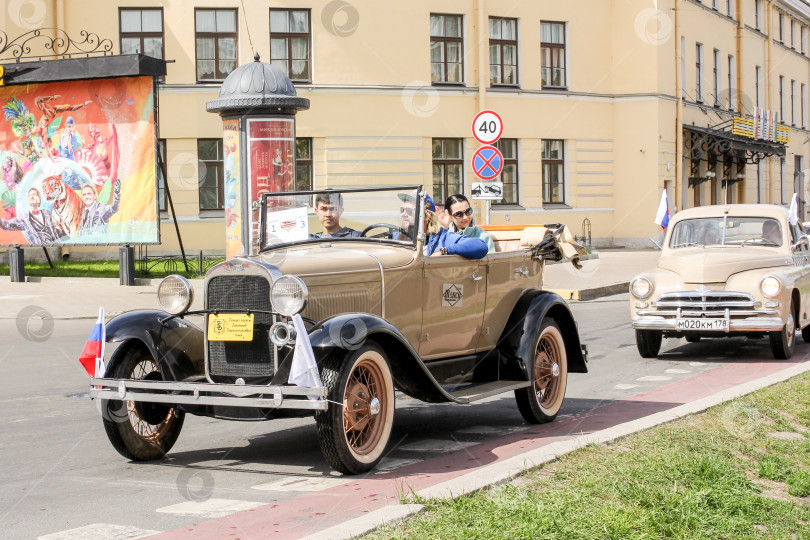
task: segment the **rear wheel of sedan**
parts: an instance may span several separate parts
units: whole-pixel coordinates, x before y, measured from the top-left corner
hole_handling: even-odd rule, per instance
[[[530,367],[533,384],[528,387],[515,390],[515,396],[519,411],[527,422],[533,424],[545,423],[553,421],[561,409],[564,400],[567,383],[568,366],[565,345],[560,329],[552,319],[546,317],[541,325],[535,349],[533,363]]]
[[[125,458],[136,461],[147,461],[161,458],[170,450],[179,436],[184,420],[185,413],[169,405],[134,401],[100,400],[102,417],[105,430],[112,445]],[[147,350],[133,347],[111,365],[106,374],[109,378],[143,380],[163,380],[156,362]]]
[[[385,353],[375,344],[370,343],[355,351],[349,351],[342,357],[332,357],[323,362],[321,375],[330,402],[326,411],[316,411],[315,417],[321,450],[326,460],[332,468],[345,474],[358,474],[372,469],[380,460],[390,437],[394,414],[394,392],[392,375]]]
[[[637,348],[640,355],[644,358],[656,358],[659,352],[662,342],[663,336],[661,331],[649,330],[635,330]]]
[[[795,344],[795,331],[794,306],[792,302],[790,310],[786,323],[783,328],[779,331],[769,333],[770,343],[773,355],[777,359],[787,359],[791,358]]]

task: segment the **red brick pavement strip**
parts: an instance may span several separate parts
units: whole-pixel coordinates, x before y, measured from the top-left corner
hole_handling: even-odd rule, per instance
[[[435,486],[486,465],[498,462],[546,446],[642,418],[768,375],[805,362],[807,357],[788,361],[748,362],[732,363],[624,400],[609,403],[580,416],[566,418],[554,423],[529,428],[513,434],[387,472],[360,479],[313,494],[304,494],[298,497],[150,537],[162,540],[185,538],[204,539],[240,538],[245,539],[274,538],[298,538],[325,530],[388,505],[398,504],[400,496]]]

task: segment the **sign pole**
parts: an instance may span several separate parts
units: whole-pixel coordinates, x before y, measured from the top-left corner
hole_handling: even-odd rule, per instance
[[[485,225],[490,225],[490,221],[491,201],[487,199],[485,202]]]

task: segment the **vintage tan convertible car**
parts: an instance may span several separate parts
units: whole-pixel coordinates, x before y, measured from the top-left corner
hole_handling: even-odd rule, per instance
[[[563,404],[568,372],[587,372],[585,354],[571,310],[559,296],[539,289],[545,260],[577,257],[577,246],[567,243],[564,227],[526,228],[520,246],[472,260],[454,254],[425,257],[424,192],[417,186],[400,187],[265,195],[260,210],[260,254],[252,257],[238,257],[213,267],[205,277],[204,310],[191,312],[192,289],[184,278],[171,275],[160,284],[158,296],[165,311],[142,310],[125,313],[106,323],[106,341],[119,346],[107,355],[105,377],[91,378],[91,396],[100,399],[104,427],[114,448],[128,459],[143,460],[161,458],[176,441],[186,413],[236,420],[261,420],[314,413],[322,452],[332,468],[348,474],[370,470],[380,461],[390,437],[394,415],[395,390],[427,402],[465,403],[511,391],[526,422],[541,423],[553,420]],[[201,329],[187,320],[187,315],[203,315]],[[319,197],[328,194],[329,209]]]
[[[632,324],[635,330],[637,347],[642,357],[658,356],[663,337],[684,338],[692,343],[705,338],[744,336],[751,338],[769,337],[774,358],[786,359],[792,356],[796,330],[800,328],[805,342],[810,341],[810,252],[808,241],[800,224],[791,225],[786,209],[775,205],[748,204],[700,207],[681,211],[670,220],[657,269],[635,277],[630,283]]]

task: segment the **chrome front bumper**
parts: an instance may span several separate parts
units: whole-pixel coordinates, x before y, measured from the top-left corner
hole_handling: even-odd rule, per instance
[[[781,331],[785,324],[779,317],[751,317],[744,319],[729,319],[729,327],[728,332],[724,331],[700,330],[688,330],[676,329],[676,319],[659,316],[645,315],[635,317],[632,322],[632,327],[636,329],[670,331],[675,331],[685,333],[690,333],[713,334],[722,335],[731,332],[762,332]]]
[[[320,410],[327,410],[326,387],[269,386],[153,381],[103,378],[94,378],[90,377],[91,388],[89,393],[91,398],[124,401],[138,401],[154,403],[201,405],[211,405],[262,408]],[[285,399],[291,396],[312,398],[316,399]]]

